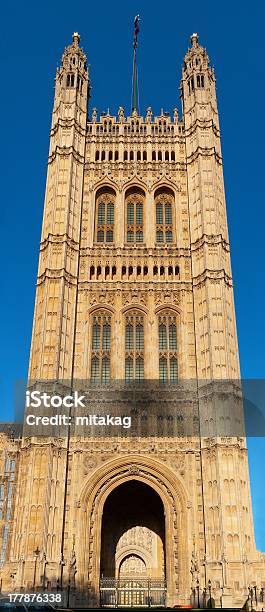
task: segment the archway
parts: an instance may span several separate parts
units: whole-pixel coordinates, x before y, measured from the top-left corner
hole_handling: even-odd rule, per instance
[[[118,578],[122,575],[143,577],[165,579],[165,528],[164,507],[161,499],[154,489],[140,481],[132,479],[118,486],[110,493],[105,502],[103,510],[101,540],[101,548],[100,571],[101,578]]]
[[[145,562],[143,558],[139,555],[133,554],[135,553],[131,553],[124,557],[118,566],[118,579],[129,577],[139,576],[143,577],[147,577],[147,567]]]
[[[99,606],[102,579],[110,583],[116,578],[101,579],[102,524],[105,505],[112,492],[127,483],[134,482],[145,485],[157,495],[162,504],[165,527],[164,558],[165,562],[166,590],[166,605],[170,606],[176,604],[176,598],[183,603],[187,603],[190,595],[189,562],[189,534],[192,530],[191,520],[192,516],[189,510],[187,492],[180,476],[164,462],[160,461],[157,457],[137,454],[124,455],[113,458],[98,466],[84,482],[77,505],[77,515],[79,519],[77,523],[77,536],[81,544],[77,562],[78,571],[77,578],[84,587],[89,587],[89,598],[90,608]],[[139,551],[140,557],[143,553]]]

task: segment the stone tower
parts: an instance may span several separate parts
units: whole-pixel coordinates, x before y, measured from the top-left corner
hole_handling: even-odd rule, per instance
[[[218,605],[222,596],[231,606],[244,599],[249,582],[261,584],[265,558],[255,549],[245,436],[217,427],[231,418],[227,389],[240,413],[239,364],[232,285],[215,76],[205,50],[194,33],[183,66],[181,84],[182,115],[164,113],[154,118],[150,107],[143,118],[135,109],[128,118],[121,106],[116,117],[93,110],[90,119],[87,114],[90,85],[85,56],[75,32],[72,43],[63,53],[62,66],[57,70],[29,372],[30,384],[59,381],[72,388],[77,381],[89,381],[92,404],[105,397],[112,382],[116,381],[118,402],[120,387],[148,381],[149,389],[156,389],[158,405],[154,414],[156,436],[141,428],[141,435],[101,433],[94,427],[87,435],[37,436],[24,435],[21,441],[11,542],[3,576],[5,586],[13,580],[13,589],[52,588],[74,585],[77,601],[96,605],[113,602],[113,588],[121,604],[153,602],[161,604],[160,592],[165,592],[165,604],[186,603],[199,592],[209,588]],[[178,408],[165,410],[167,393],[172,406],[176,392],[183,399],[185,382],[194,381],[196,414],[202,436],[186,435]],[[147,596],[139,587],[148,583]]]

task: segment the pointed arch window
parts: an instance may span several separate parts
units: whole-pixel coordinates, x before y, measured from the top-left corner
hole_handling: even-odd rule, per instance
[[[173,240],[173,205],[174,199],[172,194],[165,192],[161,192],[155,199],[156,215],[156,242],[161,244],[167,243],[171,243]]]
[[[95,241],[102,243],[114,243],[114,211],[115,193],[110,191],[103,192],[97,197],[96,204],[96,220]]]
[[[66,84],[67,88],[73,88],[75,84],[75,75],[72,73],[68,73],[67,75]]]
[[[136,193],[131,192],[131,194],[126,197],[126,239],[128,243],[143,243],[143,204],[144,198],[140,193],[134,192]]]
[[[110,378],[111,344],[111,316],[108,312],[100,311],[93,315],[92,322],[92,335],[91,358],[91,380],[95,383],[105,383],[109,382]]]
[[[168,311],[164,311],[159,315],[158,322],[158,328],[159,340],[158,344],[159,348],[159,378],[161,382],[178,382],[178,365],[177,342],[177,326],[175,313]]]
[[[203,88],[204,86],[204,75],[202,75],[198,74],[197,77],[197,87],[199,88]]]
[[[144,379],[144,316],[137,311],[132,311],[126,315],[125,320],[125,380],[128,382],[135,380],[140,381]]]

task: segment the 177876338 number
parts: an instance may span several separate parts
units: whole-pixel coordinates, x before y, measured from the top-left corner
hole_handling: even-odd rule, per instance
[[[61,593],[9,593],[8,596],[10,603],[40,603],[38,604],[47,603],[61,603],[62,597]]]

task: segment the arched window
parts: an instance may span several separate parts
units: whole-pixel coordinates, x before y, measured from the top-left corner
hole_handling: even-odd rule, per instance
[[[143,314],[136,311],[131,311],[126,314],[125,321],[125,380],[128,382],[135,380],[140,381],[144,379],[144,318]]]
[[[173,229],[172,212],[172,208],[174,200],[174,197],[171,191],[161,189],[155,196],[156,218],[156,242],[161,244],[170,243],[173,241]]]
[[[140,190],[131,189],[126,196],[126,238],[128,243],[143,243],[143,203],[144,199],[143,194]]]
[[[112,243],[114,240],[114,205],[115,195],[113,190],[105,188],[101,190],[97,196],[96,203],[96,230],[95,241],[102,243]]]
[[[92,332],[91,355],[91,381],[97,383],[107,383],[110,379],[110,367],[111,345],[111,315],[107,312],[103,311],[99,311],[94,314],[92,320]]]
[[[178,371],[177,348],[177,333],[176,314],[168,310],[159,314],[158,322],[159,342],[159,379],[163,382],[178,382]]]
[[[79,74],[77,77],[77,87],[80,92],[82,92],[83,82],[82,78],[81,78]]]
[[[70,88],[74,87],[75,83],[75,75],[70,73],[70,74],[67,75],[67,79],[66,86],[68,87],[72,87]]]

